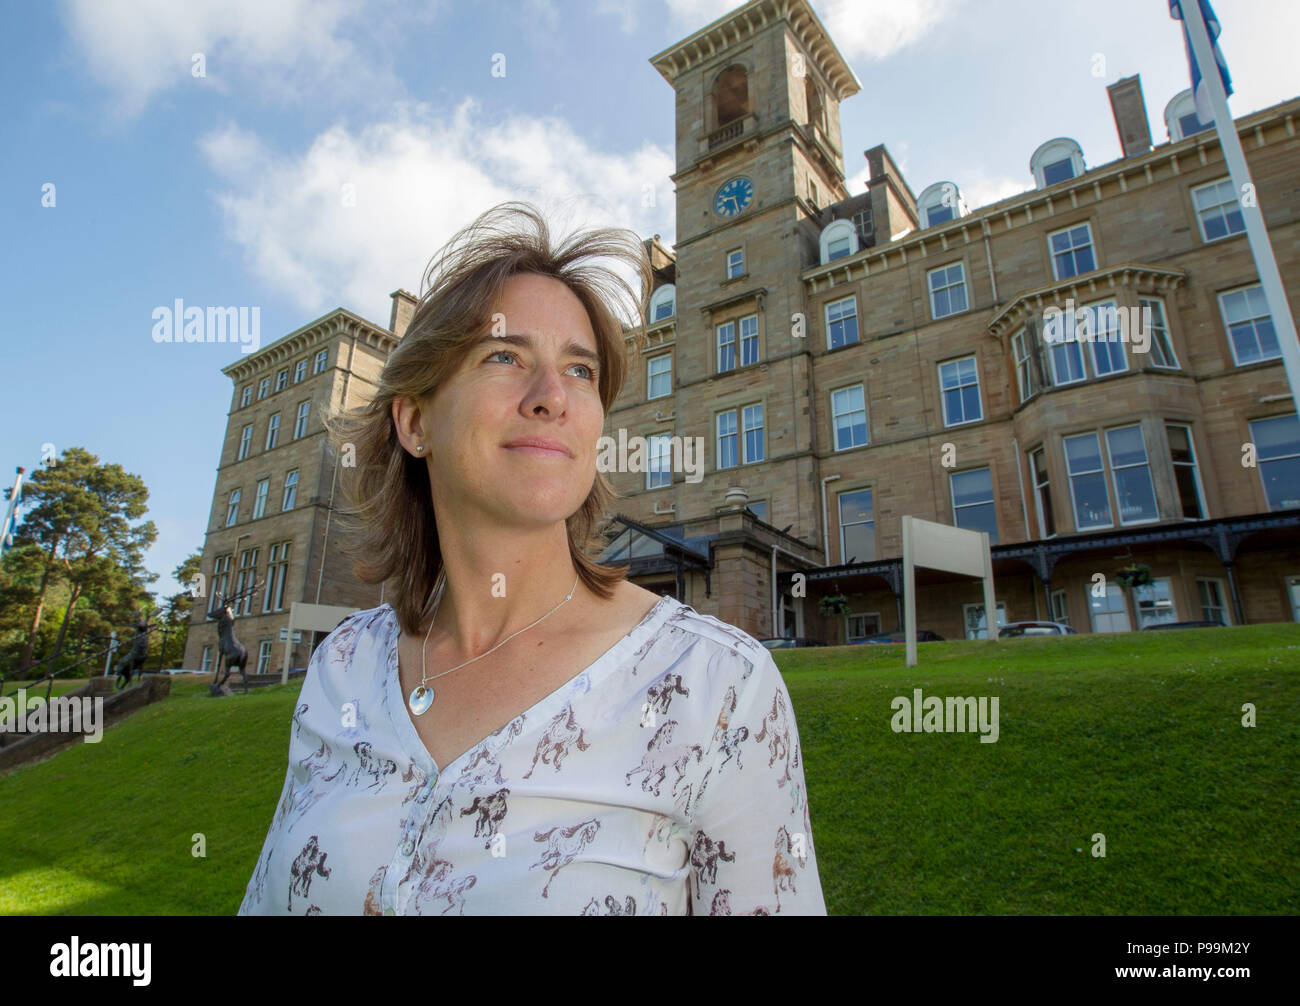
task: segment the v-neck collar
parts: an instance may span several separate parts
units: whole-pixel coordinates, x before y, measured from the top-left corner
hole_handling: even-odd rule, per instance
[[[400,627],[394,608],[386,602],[388,631],[384,677],[384,698],[390,718],[402,748],[428,777],[440,777],[478,750],[485,742],[508,727],[508,723],[477,741],[443,769],[438,766],[415,728],[405,697],[401,693],[398,653]],[[586,675],[590,691],[595,688],[603,679],[661,627],[672,612],[684,604],[665,594],[631,631],[589,665],[533,705],[516,716],[510,723],[524,716],[529,723],[546,722],[569,697],[578,681]]]

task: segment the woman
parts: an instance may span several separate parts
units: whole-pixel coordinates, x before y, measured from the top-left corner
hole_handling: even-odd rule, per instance
[[[336,446],[356,459],[348,492],[356,521],[358,577],[392,585],[394,601],[346,618],[314,651],[293,721],[284,790],[239,914],[825,914],[813,846],[798,735],[786,688],[770,654],[747,634],[668,597],[656,597],[589,555],[592,535],[615,496],[596,466],[597,443],[626,371],[624,329],[613,306],[628,293],[642,322],[652,280],[644,249],[632,231],[588,231],[552,251],[546,221],[527,204],[509,203],[490,211],[456,236],[425,275],[425,293],[363,411],[325,418]],[[595,257],[625,264],[641,277],[640,297],[614,272],[586,263]]]

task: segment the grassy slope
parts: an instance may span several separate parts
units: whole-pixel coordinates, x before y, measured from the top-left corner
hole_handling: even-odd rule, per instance
[[[950,913],[1294,913],[1300,910],[1297,761],[1300,732],[1300,625],[1264,625],[1236,629],[922,645],[919,669],[904,668],[902,647],[842,647],[778,653],[801,731],[821,881],[831,914]],[[99,745],[83,745],[0,778],[0,914],[234,914],[256,861],[282,784],[297,682],[218,703],[206,698],[207,677],[175,680],[171,698],[106,731]],[[916,687],[928,695],[999,696],[1000,739],[983,745],[976,734],[895,734],[890,700]],[[1259,725],[1243,729],[1241,705],[1255,702]],[[1105,834],[1106,858],[1092,856],[1092,834]],[[194,833],[206,838],[206,858],[191,855]]]

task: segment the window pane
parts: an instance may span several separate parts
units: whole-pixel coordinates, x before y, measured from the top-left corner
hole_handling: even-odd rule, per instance
[[[997,544],[997,526],[990,469],[952,474],[950,481],[954,507],[955,526],[966,529],[989,532],[991,544]]]
[[[1153,487],[1140,427],[1136,426],[1106,431],[1117,503],[1119,507],[1121,524],[1156,519],[1158,515]]]
[[[1082,350],[1077,340],[1068,342],[1056,343],[1051,346],[1052,361],[1054,373],[1055,383],[1059,385],[1082,380],[1084,376]]]
[[[1074,504],[1076,528],[1080,530],[1110,526],[1112,522],[1104,477],[1102,472],[1099,440],[1095,434],[1086,434],[1081,436],[1064,439],[1064,444],[1072,496]]]
[[[1292,456],[1300,454],[1300,423],[1295,415],[1291,415],[1251,422],[1252,440],[1256,446],[1258,458],[1262,460]]]
[[[951,480],[954,505],[960,507],[980,503],[988,503],[992,501],[992,488],[990,470],[986,468],[975,471],[957,473],[951,476]]]
[[[1157,624],[1174,622],[1178,620],[1172,597],[1170,582],[1168,578],[1155,579],[1151,584],[1134,587],[1134,598],[1140,627]]]
[[[1300,421],[1295,414],[1250,423],[1251,434],[1257,450],[1259,471],[1270,510],[1288,509],[1300,506]]]
[[[1108,584],[1104,596],[1100,598],[1094,596],[1091,589],[1088,590],[1091,623],[1093,632],[1129,631],[1130,624],[1122,588],[1115,584]]]
[[[1071,159],[1067,158],[1045,165],[1043,169],[1045,184],[1051,185],[1073,177],[1073,169]]]
[[[933,226],[953,219],[953,209],[949,206],[941,204],[936,206],[932,206],[927,209],[927,217],[929,225]]]
[[[842,563],[855,559],[859,562],[874,561],[876,557],[872,494],[872,490],[859,490],[838,495],[842,542],[843,548]]]
[[[874,524],[857,524],[844,528],[844,561],[868,562],[875,561],[876,557],[875,548]]]
[[[1183,466],[1174,466],[1175,477],[1179,498],[1180,509],[1183,516],[1189,518],[1201,518],[1203,514],[1200,505],[1195,476],[1192,468]]]
[[[1088,434],[1083,436],[1065,439],[1064,443],[1068,466],[1071,473],[1101,469],[1101,462],[1099,442],[1095,434]]]
[[[1156,519],[1158,515],[1149,470],[1144,466],[1114,471],[1116,495],[1122,523],[1129,523]]]
[[[1116,467],[1135,464],[1146,464],[1146,454],[1139,426],[1106,431],[1112,464]]]
[[[1177,359],[1174,353],[1163,308],[1161,302],[1156,300],[1140,299],[1139,304],[1141,309],[1140,324],[1150,337],[1150,351],[1153,364],[1162,367],[1177,367]]]

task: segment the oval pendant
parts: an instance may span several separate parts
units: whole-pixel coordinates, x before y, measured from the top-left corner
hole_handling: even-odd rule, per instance
[[[430,708],[434,698],[434,691],[431,687],[418,686],[410,693],[408,704],[415,715],[422,714]]]

